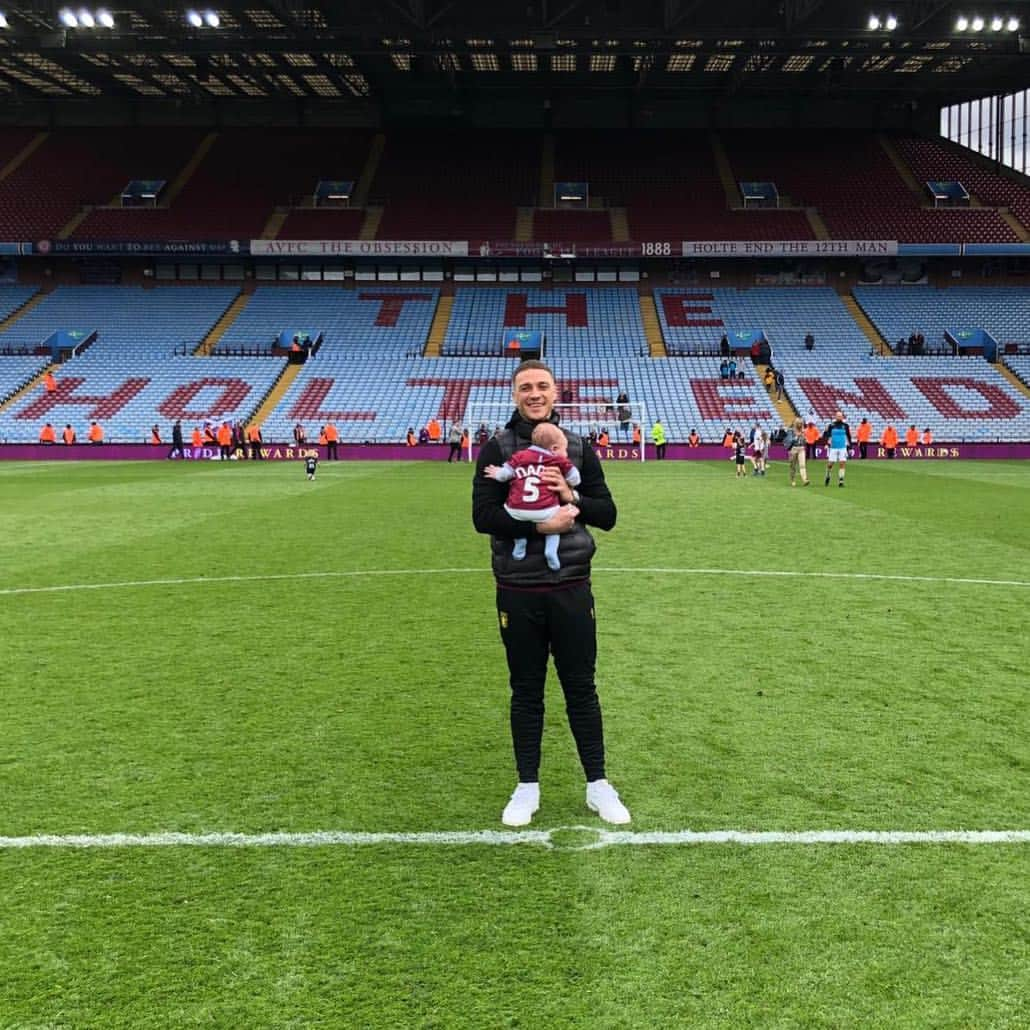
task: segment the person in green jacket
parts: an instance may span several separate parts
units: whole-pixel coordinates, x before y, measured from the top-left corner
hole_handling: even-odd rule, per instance
[[[666,441],[665,432],[660,419],[656,419],[651,432],[652,439],[656,450],[656,460],[664,460],[666,455]]]

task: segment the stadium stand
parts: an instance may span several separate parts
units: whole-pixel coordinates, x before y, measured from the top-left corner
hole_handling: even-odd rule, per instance
[[[109,353],[118,360],[130,363],[145,355],[169,356],[178,349],[192,352],[239,292],[235,286],[211,285],[207,286],[166,286],[150,289],[132,286],[59,286],[0,336],[0,348],[35,348],[58,330],[98,331],[98,338],[87,353]]]
[[[265,439],[288,440],[297,421],[306,425],[309,439],[330,419],[337,425],[344,443],[402,441],[409,425],[417,430],[435,416],[447,424],[477,415],[476,405],[497,405],[490,414],[478,408],[481,419],[494,419],[488,430],[505,421],[510,413],[512,361],[503,359],[442,358],[354,363],[337,357],[319,357],[306,365],[265,424]],[[560,391],[569,390],[576,408],[570,416],[584,433],[589,424],[608,427],[613,443],[626,442],[614,418],[614,398],[625,388],[633,404],[644,404],[648,426],[654,417],[661,417],[672,439],[685,439],[693,427],[708,441],[719,442],[727,425],[742,425],[757,420],[770,427],[778,420],[763,388],[751,377],[742,383],[728,384],[719,380],[718,359],[700,358],[671,362],[628,357],[594,357],[552,359]]]
[[[385,204],[377,235],[378,239],[410,239],[461,240],[466,239],[513,240],[517,206],[536,204],[540,163],[540,136],[536,133],[478,130],[471,134],[423,132],[388,133],[385,149],[371,187],[369,202]]]
[[[214,353],[258,346],[271,346],[283,331],[307,333],[313,341],[321,334],[324,338],[317,360],[333,355],[364,359],[397,358],[422,352],[439,296],[438,291],[429,289],[407,290],[369,284],[368,288],[348,290],[332,286],[258,287],[245,308],[219,341]]]
[[[590,180],[592,189],[605,196],[611,206],[626,206],[631,238],[637,241],[808,239],[815,238],[804,212],[787,210],[729,211],[726,193],[718,173],[708,134],[693,130],[662,133],[563,134],[558,141],[556,164],[561,178]]]
[[[937,349],[945,347],[944,330],[983,329],[990,333],[999,344],[1030,344],[1030,296],[1025,288],[1007,287],[956,287],[943,289],[926,286],[856,286],[853,292],[860,305],[883,336],[892,344],[916,331],[922,331],[928,348]]]
[[[602,242],[610,242],[612,238],[610,217],[607,211],[581,210],[559,210],[537,209],[534,215],[534,239],[557,242],[563,241]]]
[[[460,288],[456,290],[452,314],[443,345],[443,354],[492,356],[500,353],[505,329],[520,328],[545,333],[547,357],[624,356],[646,353],[647,345],[641,318],[637,291],[629,287],[549,289]]]
[[[56,370],[57,391],[48,396],[40,386],[0,413],[0,438],[12,442],[36,442],[40,427],[47,421],[58,427],[71,424],[83,442],[90,420],[96,419],[104,426],[106,442],[149,442],[151,425],[158,424],[164,440],[170,444],[170,424],[180,417],[187,437],[193,426],[211,422],[244,420],[255,411],[282,371],[284,362],[258,358],[158,357],[137,353],[128,364],[121,355],[88,352]]]
[[[2,169],[30,143],[37,134],[37,130],[25,128],[4,128],[0,133],[0,169]]]
[[[722,333],[729,335],[732,346],[735,341],[734,333],[761,330],[771,345],[774,363],[782,362],[791,354],[804,353],[804,336],[810,332],[815,337],[817,349],[854,356],[867,353],[870,348],[869,341],[851,317],[837,293],[831,287],[797,287],[791,288],[758,287],[749,289],[655,289],[655,297],[661,328],[671,354],[717,350]]]
[[[0,285],[0,324],[36,294],[37,288],[32,286],[24,285]]]
[[[723,137],[736,177],[743,180],[771,180],[797,204],[817,207],[833,239],[886,239],[912,242],[1016,242],[1017,237],[996,211],[976,208],[926,210],[905,183],[876,136],[830,131],[804,135],[757,131]]]
[[[53,238],[85,205],[109,205],[131,179],[170,179],[186,162],[202,133],[192,129],[118,129],[92,128],[88,130],[63,129],[50,134],[42,145],[0,185],[0,238],[33,240]],[[104,234],[94,230],[95,224],[79,236],[96,237]]]
[[[1030,389],[1030,355],[1022,354],[1024,355],[1009,355],[1004,358],[1004,364]]]
[[[942,180],[962,182],[968,192],[985,204],[1008,207],[1026,228],[1030,229],[1030,188],[1013,180],[994,173],[971,158],[963,155],[956,146],[930,139],[904,137],[894,140],[894,144],[904,158],[919,182]]]
[[[292,209],[275,238],[282,239],[359,239],[366,210],[357,208],[334,209],[330,208],[316,208],[314,209]]]
[[[49,362],[48,357],[31,355],[17,356],[0,356],[0,404],[5,401],[34,378]],[[4,439],[2,431],[0,431],[0,439]]]
[[[320,178],[356,179],[367,153],[371,134],[363,131],[320,133],[303,130],[277,129],[273,139],[265,132],[237,130],[223,131],[169,208],[94,211],[79,227],[73,238],[228,240],[258,238],[276,206],[307,202]],[[190,148],[181,148],[182,165],[191,155]]]
[[[812,409],[820,419],[828,422],[839,407],[853,426],[864,416],[871,421],[876,439],[888,421],[900,430],[913,423],[921,430],[929,425],[938,440],[982,442],[1025,440],[1030,437],[1030,398],[1018,392],[997,370],[980,358],[916,357],[877,357],[854,358],[813,355],[804,366],[793,362],[785,368],[786,392],[795,408],[806,415]]]

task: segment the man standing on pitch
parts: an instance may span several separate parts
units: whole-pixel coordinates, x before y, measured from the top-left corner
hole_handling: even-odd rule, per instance
[[[845,469],[848,457],[848,451],[852,443],[850,428],[841,411],[837,411],[833,422],[828,425],[823,435],[822,441],[827,447],[827,464],[824,485],[829,486],[834,462],[838,467],[838,487],[844,487]]]
[[[543,361],[524,361],[513,375],[513,396],[516,409],[504,430],[481,446],[473,487],[473,522],[478,532],[490,535],[500,633],[506,650],[511,692],[511,728],[519,782],[501,817],[506,826],[526,826],[540,806],[539,769],[544,719],[544,689],[549,654],[553,653],[571,728],[586,777],[586,804],[608,823],[627,824],[631,816],[606,778],[602,716],[594,679],[596,656],[595,610],[590,581],[590,563],[596,547],[587,525],[610,531],[618,517],[599,459],[580,437],[568,434],[568,457],[581,473],[579,489],[569,486],[558,469],[541,468],[540,477],[563,504],[558,513],[544,523],[515,521],[504,509],[508,486],[485,475],[487,465],[503,465],[514,453],[527,447],[536,424],[559,421],[553,409],[557,394],[553,373]],[[563,533],[561,569],[551,570],[544,559],[544,536]],[[512,557],[512,540],[527,539],[526,557],[516,562]]]

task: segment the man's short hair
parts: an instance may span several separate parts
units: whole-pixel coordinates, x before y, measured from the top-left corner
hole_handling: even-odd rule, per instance
[[[525,371],[538,370],[545,371],[551,376],[552,380],[556,380],[553,370],[543,361],[535,359],[531,359],[521,362],[513,373],[511,382],[513,386],[518,375]]]

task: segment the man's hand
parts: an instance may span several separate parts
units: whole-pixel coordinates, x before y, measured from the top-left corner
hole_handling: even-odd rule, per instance
[[[548,466],[541,469],[540,476],[541,482],[552,490],[563,504],[570,504],[573,499],[573,491],[557,467]]]
[[[497,478],[497,474],[501,471],[501,467],[493,465],[487,465],[484,469],[484,475],[495,480]]]
[[[574,528],[576,519],[580,513],[576,506],[568,504],[560,508],[558,513],[546,521],[535,524],[538,533],[547,535],[567,533]]]

